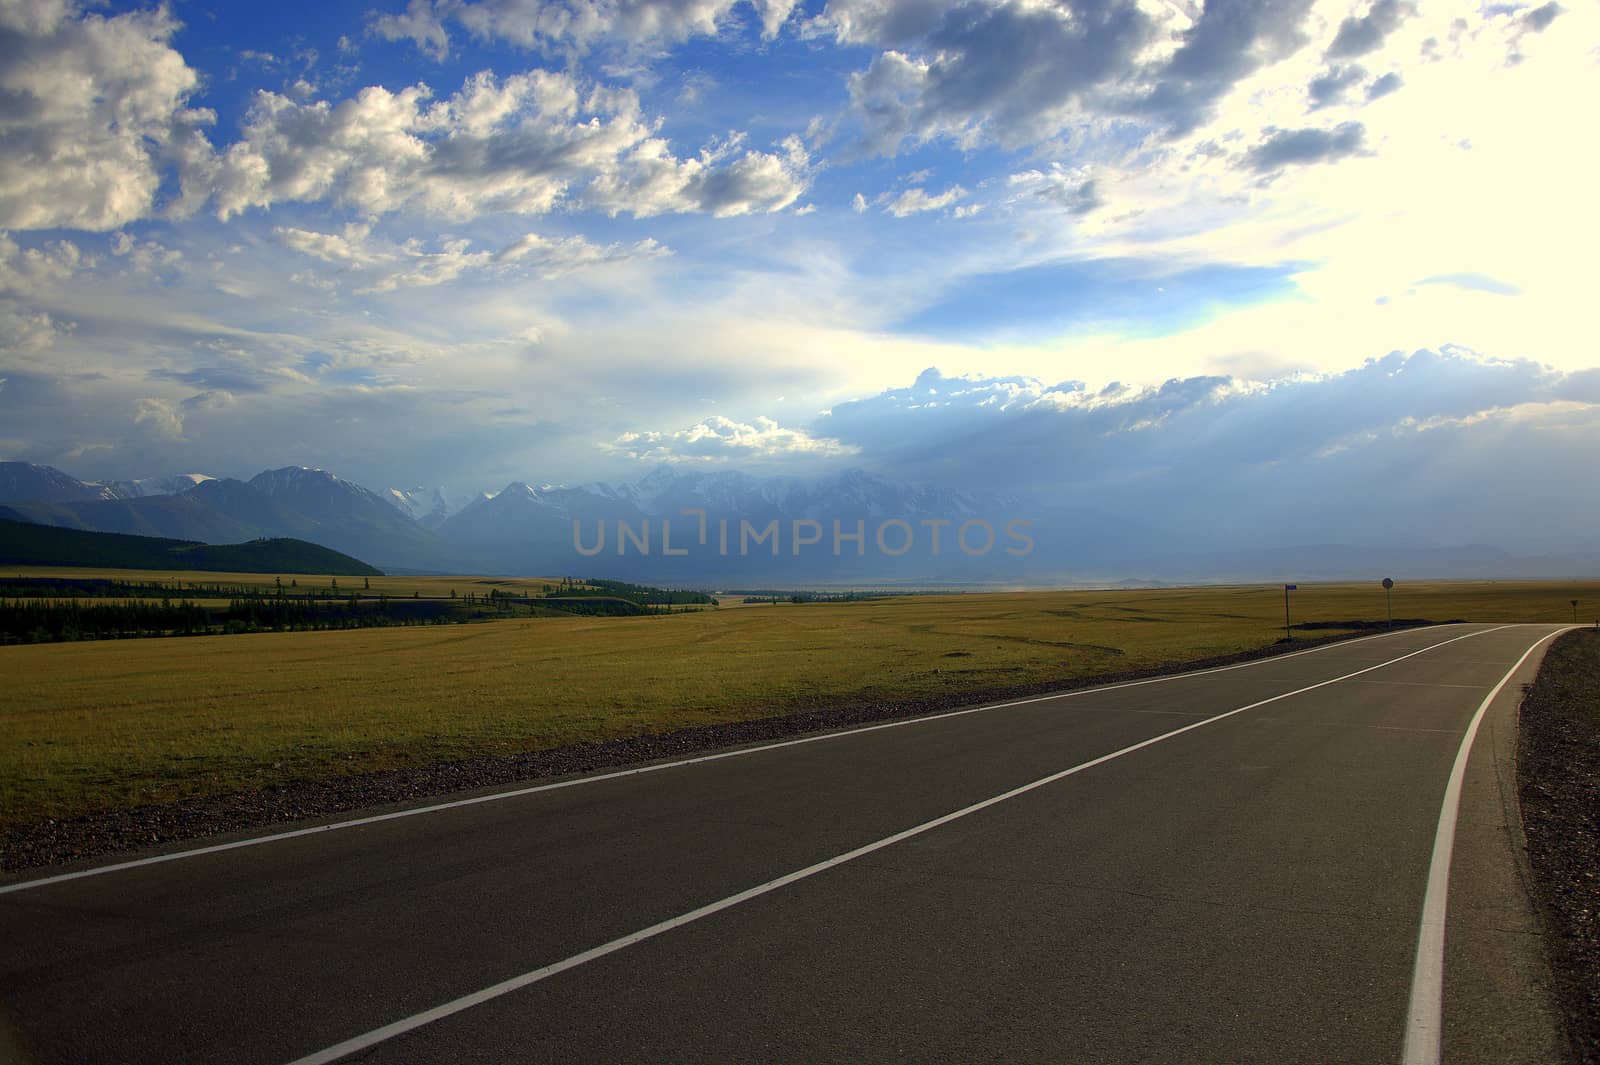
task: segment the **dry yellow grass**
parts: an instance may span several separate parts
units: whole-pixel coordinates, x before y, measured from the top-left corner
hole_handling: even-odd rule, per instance
[[[1269,645],[1282,635],[1282,586],[1133,591],[1075,591],[906,597],[847,604],[778,605],[643,618],[556,618],[455,626],[0,647],[0,820],[8,823],[258,786],[264,783],[487,753],[503,753],[779,713],[822,703],[908,695],[957,694],[1146,668]],[[1600,607],[1600,584],[1484,583],[1403,585],[1395,590],[1396,617],[1521,621],[1570,621],[1572,598]],[[1374,585],[1302,585],[1293,597],[1296,622],[1383,618],[1383,595]],[[473,578],[415,578],[467,589]]]

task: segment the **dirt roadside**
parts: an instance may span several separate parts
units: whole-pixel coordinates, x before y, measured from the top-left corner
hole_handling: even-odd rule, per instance
[[[1552,643],[1534,684],[1528,688],[1521,709],[1517,765],[1518,790],[1533,879],[1533,892],[1544,926],[1559,1002],[1565,1015],[1575,1061],[1583,1065],[1600,1065],[1600,631],[1577,629]]]

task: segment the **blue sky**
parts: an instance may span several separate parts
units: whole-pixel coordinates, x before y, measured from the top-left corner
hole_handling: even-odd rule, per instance
[[[957,5],[914,0],[377,0],[259,5],[0,0],[0,454],[108,479],[186,471],[239,475],[282,464],[321,465],[375,487],[634,478],[661,462],[804,475],[856,465],[914,479],[1019,480],[1020,471],[1074,469],[1073,479],[1020,478],[1022,488],[1117,494],[1190,454],[1223,483],[1245,485],[1260,461],[1293,461],[1311,483],[1336,485],[1448,423],[1462,467],[1430,476],[1470,484],[1492,439],[1531,462],[1548,449],[1600,443],[1588,278],[1599,226],[1591,186],[1600,156],[1579,117],[1600,94],[1600,12],[1592,5],[1273,0],[971,0]],[[965,399],[907,401],[922,380]],[[1402,389],[1391,353],[1422,353]],[[1291,396],[1306,414],[1284,425]]]

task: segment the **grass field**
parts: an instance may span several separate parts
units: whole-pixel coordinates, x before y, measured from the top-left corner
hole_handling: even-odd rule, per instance
[[[1075,591],[904,597],[855,603],[759,606],[661,617],[537,619],[463,626],[110,641],[0,648],[0,823],[17,824],[140,803],[241,790],[270,783],[490,753],[507,753],[892,696],[957,694],[1147,668],[1261,647],[1282,638],[1283,588],[1267,586],[1095,592]],[[1570,622],[1575,598],[1585,621],[1600,611],[1600,584],[1484,583],[1402,584],[1393,601],[1396,618]],[[1294,597],[1294,621],[1382,620],[1383,592],[1375,585],[1301,585]],[[391,595],[434,587],[487,590],[473,578],[372,578],[395,583]]]

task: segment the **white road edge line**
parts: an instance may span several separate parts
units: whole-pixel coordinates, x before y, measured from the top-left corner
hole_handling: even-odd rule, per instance
[[[1068,691],[911,718],[631,768],[581,776],[562,781],[526,787],[397,811],[178,851],[29,880],[0,885],[0,895],[179,860],[466,807],[528,796],[540,793],[765,752],[788,747],[843,738],[884,729],[921,724],[988,711],[1206,675],[1266,664],[1373,640],[1427,630],[1423,628],[1387,632],[1227,666]]]
[[[1515,673],[1540,646],[1571,629],[1585,626],[1565,626],[1538,639],[1516,662],[1480,703],[1462,738],[1442,800],[1421,915],[1402,1061],[1403,1065],[1439,1065],[1441,1059],[1445,929],[1450,866],[1459,811],[1460,796],[1473,742],[1486,712]]]
[[[1356,677],[1455,642],[1511,627],[1500,626],[1459,636],[1344,675],[1254,702],[1167,732],[1073,766],[902,831],[668,919],[551,964],[514,977],[294,1060],[290,1065],[325,1065],[393,1038],[621,950],[839,866],[1035,790],[1145,748],[1246,711]]]

